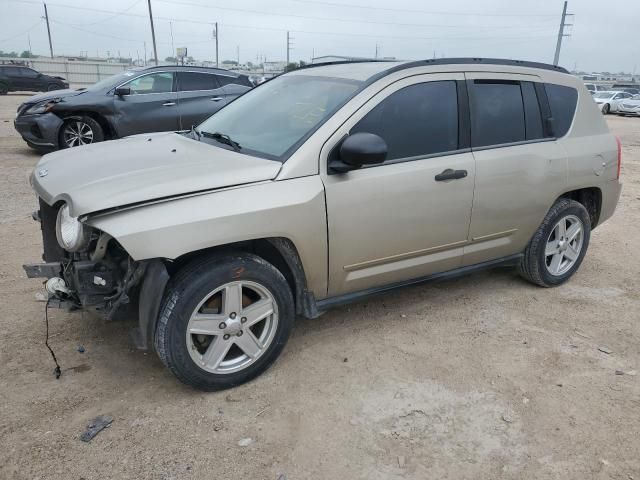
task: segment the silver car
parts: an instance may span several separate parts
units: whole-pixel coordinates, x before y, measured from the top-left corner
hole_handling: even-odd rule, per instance
[[[47,289],[53,299],[81,308],[94,308],[110,319],[127,305],[138,305],[134,342],[142,349],[153,349],[179,380],[203,390],[227,388],[255,378],[275,361],[287,342],[296,316],[314,318],[332,307],[408,285],[451,277],[499,265],[512,265],[530,283],[547,288],[563,284],[577,271],[587,252],[591,231],[612,216],[619,200],[621,149],[584,85],[560,67],[520,61],[479,59],[442,59],[412,62],[373,62],[325,64],[297,70],[263,83],[220,110],[189,133],[146,134],[45,155],[36,168],[31,181],[39,199],[45,264],[24,265],[29,277],[47,277]]]
[[[623,91],[605,91],[593,94],[593,99],[599,107],[602,113],[605,114],[614,113],[618,111],[618,107],[621,101],[629,100],[633,95]]]
[[[634,95],[632,98],[623,100],[624,101],[619,102],[617,112],[619,115],[628,116],[640,116],[640,95]]]

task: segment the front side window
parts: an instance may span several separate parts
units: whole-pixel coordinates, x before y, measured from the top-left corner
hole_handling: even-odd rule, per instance
[[[243,86],[247,86],[251,87],[252,85],[248,78],[243,76],[235,77],[230,76],[226,75],[217,75],[219,84],[222,86],[230,84],[234,84]]]
[[[381,102],[369,112],[351,129],[350,133],[364,132],[376,134],[386,141],[388,149],[387,160],[422,156],[458,150],[458,110],[456,81],[436,81],[411,85],[395,92]]]
[[[526,126],[523,100],[520,82],[489,80],[476,80],[472,83],[470,94],[472,146],[479,147],[520,142],[526,140]]]
[[[131,88],[131,94],[169,93],[173,91],[174,76],[173,73],[167,72],[160,72],[139,77],[127,83],[125,86]]]
[[[35,78],[38,76],[38,72],[28,68],[20,68],[21,74],[23,76],[27,78]]]
[[[189,91],[212,90],[218,88],[218,84],[216,80],[216,76],[212,74],[193,72],[178,72],[178,91]]]
[[[266,157],[283,161],[311,134],[342,105],[358,91],[361,82],[352,80],[308,75],[285,75],[274,79],[244,94],[220,110],[197,127],[197,131],[204,133],[220,133],[228,136],[240,145],[240,152]]]

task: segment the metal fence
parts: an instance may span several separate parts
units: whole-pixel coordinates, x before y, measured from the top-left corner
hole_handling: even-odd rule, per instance
[[[64,77],[72,86],[88,86],[102,79],[127,69],[132,66],[124,63],[111,63],[105,62],[48,58],[4,58],[0,59],[5,63],[11,62],[24,64],[44,74]]]

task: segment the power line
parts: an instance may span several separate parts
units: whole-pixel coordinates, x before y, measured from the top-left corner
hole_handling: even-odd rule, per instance
[[[109,17],[94,22],[81,24],[76,24],[74,25],[90,26],[99,24],[113,19],[124,15],[128,12],[134,7],[142,1],[143,0],[136,0],[135,2],[125,9],[121,11],[117,12],[115,12]]]
[[[43,19],[39,19],[37,23],[34,24],[30,27],[25,30],[21,31],[21,32],[6,38],[0,39],[0,42],[4,42],[18,37],[28,33],[37,27],[41,25]]]
[[[486,13],[445,12],[443,11],[433,11],[417,9],[391,8],[362,5],[339,3],[315,0],[291,0],[299,3],[323,5],[326,6],[334,6],[344,8],[344,7],[371,10],[396,12],[415,13],[419,13],[435,15],[456,16],[466,16],[475,17],[479,16],[486,17],[555,17],[555,14],[516,14],[500,13],[496,14]]]

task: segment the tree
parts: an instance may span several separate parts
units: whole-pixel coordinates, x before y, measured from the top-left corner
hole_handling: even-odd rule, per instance
[[[0,51],[0,57],[18,57],[18,53],[14,51],[10,52],[5,52],[1,50]]]
[[[224,65],[238,65],[238,62],[233,60],[223,60],[221,63]]]
[[[21,58],[34,58],[35,56],[30,51],[24,50],[20,55]]]
[[[285,71],[288,72],[295,70],[300,67],[299,66],[298,63],[292,62],[286,65],[288,66],[285,67]]]
[[[177,63],[177,59],[175,57],[169,56],[170,57],[166,57],[165,60],[166,62]]]

